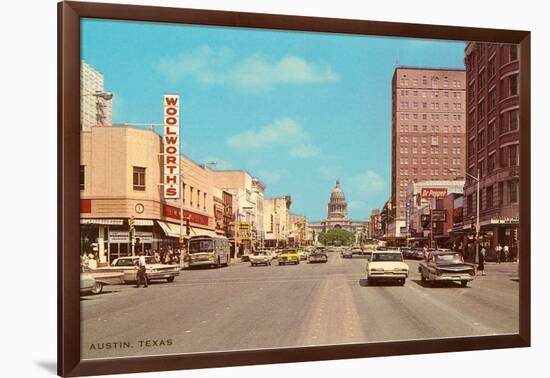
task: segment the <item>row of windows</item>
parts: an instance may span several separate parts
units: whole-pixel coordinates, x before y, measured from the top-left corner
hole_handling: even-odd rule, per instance
[[[452,88],[461,88],[462,84],[460,80],[453,80],[451,81],[446,78],[442,79],[442,84],[444,88],[449,88],[451,84]],[[408,87],[411,82],[414,87],[419,86],[419,79],[414,79],[410,80],[404,77],[400,81],[400,86],[404,87]],[[440,81],[438,77],[433,77],[430,81],[432,88],[438,88],[440,84]],[[424,77],[421,82],[422,86],[428,85],[428,78]]]
[[[427,98],[429,93],[432,99],[433,98],[439,98],[440,92],[438,91],[422,91],[420,92],[415,90],[413,91],[405,90],[401,90],[400,93],[402,97],[409,97],[412,93],[412,97],[418,97],[419,95],[423,98]],[[458,99],[462,98],[462,95],[460,91],[450,92],[446,91],[441,93],[443,98],[448,98],[450,97]],[[452,96],[448,96],[451,92]]]
[[[429,129],[433,132],[439,133],[441,128],[443,133],[450,133],[448,132],[457,133],[461,133],[463,129],[461,125],[451,125],[453,126],[443,125],[440,129],[440,125],[431,125]],[[428,125],[421,125],[420,127],[417,125],[409,125],[403,124],[399,126],[400,132],[411,132],[409,131],[418,132],[418,131],[427,132],[428,130]]]
[[[435,102],[431,102],[433,103],[430,103],[430,109],[433,110],[451,110],[451,104],[447,103],[443,103],[441,108],[439,103]],[[412,108],[414,109],[418,109],[419,108],[419,104],[418,102],[414,102],[410,103],[405,101],[401,102],[400,101],[400,105],[401,109],[409,109],[409,104],[412,104]],[[462,107],[461,103],[452,103],[452,110],[458,111],[462,109]],[[423,101],[420,105],[422,109],[428,109],[428,103]]]
[[[410,148],[405,146],[405,147],[401,146],[399,150],[400,154],[405,154],[409,153],[409,151],[413,154],[418,154],[420,150],[421,155],[422,154],[427,154],[428,152],[428,148],[426,147],[420,147],[422,148],[414,147]],[[449,154],[449,150],[452,155],[460,155],[461,153],[461,148],[459,147],[448,148],[444,147],[443,149],[442,147],[442,153],[445,154]],[[433,154],[439,154],[439,148],[437,147],[431,147],[430,149],[430,153]]]
[[[497,104],[497,96],[496,89],[492,89],[488,94],[487,99],[483,98],[477,105],[477,120],[481,121],[487,113],[495,109]],[[512,96],[518,95],[518,78],[516,74],[500,80],[500,98],[503,99]],[[471,95],[470,99],[472,100],[475,99],[475,95]],[[475,113],[471,112],[470,114],[471,116]]]
[[[477,139],[477,150],[478,152],[484,149],[489,144],[496,140],[497,136],[497,129],[496,120],[493,120],[486,129],[484,129],[477,133],[477,138],[473,139],[468,142],[468,156],[472,157],[476,152],[474,148],[475,146],[475,142]],[[509,132],[518,130],[519,126],[519,111],[516,109],[502,113],[499,118],[500,134],[501,135]]]
[[[505,204],[513,204],[518,203],[519,183],[517,180],[512,180],[505,182],[500,182],[487,187],[480,190],[480,200],[479,204],[480,210],[488,210],[496,206],[501,206]],[[474,211],[474,207],[476,195],[474,194],[466,197],[466,213],[471,215]],[[508,195],[506,197],[505,188],[507,188]]]
[[[428,165],[428,158],[426,157],[418,158],[414,157],[410,159],[406,157],[399,159],[401,165],[408,165],[410,160],[412,165],[418,165],[419,161],[423,165]],[[449,162],[452,162],[453,165],[461,165],[461,159],[456,157],[453,158],[443,157],[441,161],[444,165],[449,165]],[[431,157],[429,161],[431,165],[438,165],[440,164],[440,157]]]
[[[416,144],[420,141],[421,144],[427,144],[429,139],[425,136],[420,137],[412,136],[410,139],[409,136],[400,136],[399,140],[401,144],[402,143],[408,143],[409,140]],[[443,144],[449,144],[450,141],[453,144],[461,144],[461,137],[456,136],[450,137],[444,136],[441,138]],[[431,145],[439,145],[439,136],[431,135]]]
[[[454,167],[443,168],[440,172],[439,168],[430,168],[429,170],[425,167],[418,168],[418,167],[411,168],[410,170],[407,168],[399,168],[399,176],[408,176],[410,172],[414,176],[420,174],[424,176],[428,176],[428,171],[430,176],[439,176],[441,171],[441,175],[445,176],[449,175],[450,176],[457,176],[454,172],[461,168],[458,166]],[[453,172],[449,172],[450,169]]]
[[[195,192],[195,188],[184,183],[183,184],[183,203],[187,202],[186,201],[186,189],[188,186],[189,190],[190,206],[194,205],[193,199],[196,198],[196,204],[197,208],[201,208],[201,198],[203,201],[203,209],[206,210],[207,197],[207,193],[198,189]],[[132,183],[132,187],[134,191],[146,191],[146,168],[134,166],[133,169]],[[80,175],[79,179],[80,185],[80,190],[85,190],[86,182],[86,170],[85,165],[80,165]],[[193,194],[196,193],[196,196]]]
[[[515,167],[519,166],[519,146],[520,145],[517,144],[501,147],[498,152],[498,163],[500,168]],[[477,174],[479,169],[479,176],[482,177],[492,174],[495,170],[497,166],[497,154],[496,152],[489,155],[486,159],[482,159],[478,161],[477,168],[475,165],[470,167],[469,172],[474,178]]]
[[[468,57],[466,64],[467,71],[469,72],[473,71],[476,66],[475,56],[477,55],[477,62],[480,67],[478,71],[482,71],[484,69],[483,60],[485,56],[486,52],[487,44],[478,44],[477,49],[477,54],[473,54]],[[518,54],[518,45],[509,45],[507,54],[505,51],[505,45],[500,45],[500,60],[499,62],[501,66],[505,64],[510,62],[517,61],[519,57]],[[497,68],[496,65],[496,54],[491,57],[488,63],[488,69],[490,77],[495,76]]]
[[[458,121],[462,120],[462,114],[456,114],[452,115],[452,117],[448,114],[430,114],[430,119],[433,121],[438,121],[442,120],[446,122],[452,121]],[[419,114],[415,113],[411,114],[407,113],[400,113],[399,118],[401,120],[417,120],[421,119],[424,120],[428,120],[428,114]]]

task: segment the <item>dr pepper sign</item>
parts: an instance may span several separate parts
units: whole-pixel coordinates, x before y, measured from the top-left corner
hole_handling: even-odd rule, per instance
[[[164,141],[163,139],[164,149],[163,159],[164,167],[164,198],[171,199],[178,199],[180,196],[180,159],[179,148],[180,144],[179,137],[179,118],[180,112],[179,95],[166,94],[164,97]]]

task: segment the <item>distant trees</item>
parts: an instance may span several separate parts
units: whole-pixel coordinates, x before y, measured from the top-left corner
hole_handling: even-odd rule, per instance
[[[353,233],[345,230],[339,229],[333,229],[326,232],[321,232],[318,237],[318,241],[325,245],[350,245],[354,243],[355,238]]]

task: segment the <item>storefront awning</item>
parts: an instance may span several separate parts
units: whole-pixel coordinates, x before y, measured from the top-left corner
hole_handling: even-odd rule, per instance
[[[180,225],[173,223],[161,221],[156,221],[162,229],[166,236],[170,237],[179,238],[180,234]],[[186,229],[184,224],[183,229],[184,237],[188,238],[189,237],[202,235],[207,236],[218,236],[214,231],[208,230],[203,229],[191,226],[190,235],[186,235]]]
[[[81,218],[80,220],[80,224],[84,224],[103,225],[123,225],[125,220],[121,219],[107,219],[85,218]]]

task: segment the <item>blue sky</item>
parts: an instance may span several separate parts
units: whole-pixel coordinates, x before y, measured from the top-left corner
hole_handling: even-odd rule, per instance
[[[266,196],[290,194],[293,200],[291,212],[305,214],[309,220],[320,220],[326,217],[328,198],[337,176],[346,195],[350,218],[366,219],[373,208],[380,208],[388,198],[391,190],[391,80],[396,64],[418,66],[463,68],[463,42],[451,42],[297,32],[275,31],[100,20],[82,20],[82,58],[105,75],[105,89],[113,92],[113,123],[163,123],[162,93],[179,93],[181,97],[181,118],[182,152],[198,163],[217,161],[219,168],[247,170],[266,184]]]

